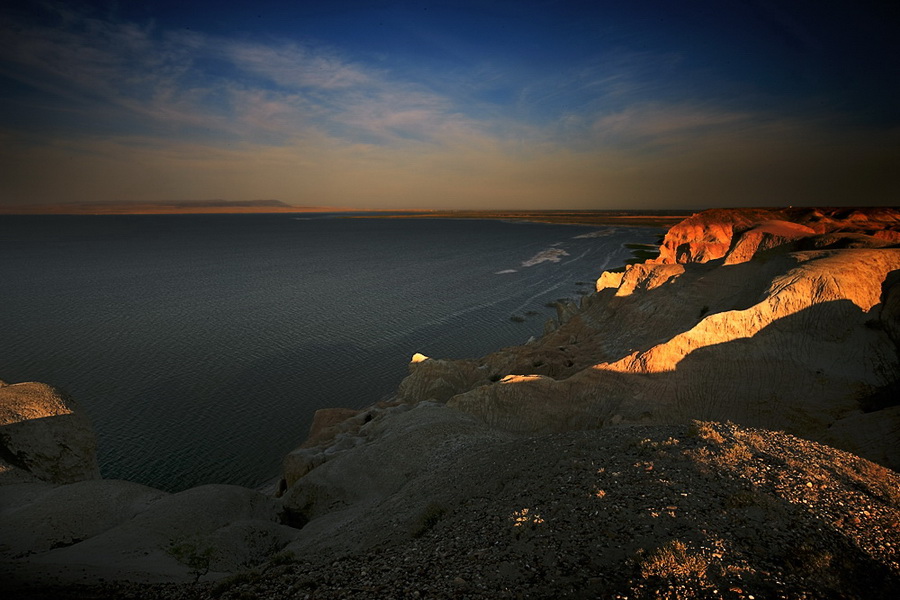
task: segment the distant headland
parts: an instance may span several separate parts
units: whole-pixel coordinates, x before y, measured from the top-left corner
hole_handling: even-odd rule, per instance
[[[54,203],[50,204],[12,205],[0,205],[0,214],[49,214],[72,215],[110,215],[133,214],[214,214],[323,212],[341,211],[341,208],[308,206],[299,207],[290,205],[278,200],[227,201],[223,200],[186,200],[184,201],[164,201],[135,203],[125,202]]]

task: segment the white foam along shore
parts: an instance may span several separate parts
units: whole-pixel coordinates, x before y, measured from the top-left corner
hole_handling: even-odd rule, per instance
[[[570,254],[561,248],[550,248],[537,253],[531,258],[521,263],[521,267],[530,267],[545,262],[552,262],[557,263],[561,261],[563,257],[567,256]]]

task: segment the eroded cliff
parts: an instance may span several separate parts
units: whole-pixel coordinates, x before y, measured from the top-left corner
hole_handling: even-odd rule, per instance
[[[896,469],[900,462],[900,432],[898,335],[900,264],[896,212],[884,210],[846,212],[805,210],[705,211],[672,228],[666,237],[660,259],[628,267],[624,273],[603,273],[598,280],[596,293],[559,310],[561,323],[537,341],[500,351],[476,360],[439,360],[417,355],[395,398],[404,405],[429,400],[475,416],[492,427],[518,433],[546,433],[623,424],[681,423],[691,419],[730,420],[747,425],[787,431],[849,450]],[[354,433],[364,422],[359,419],[338,426],[337,441],[324,445],[332,455],[361,442]],[[293,453],[306,467],[324,462],[325,453],[314,445]],[[365,413],[369,420],[386,409],[374,406]],[[299,473],[288,468],[288,481],[293,484]],[[799,215],[802,224],[782,220]]]

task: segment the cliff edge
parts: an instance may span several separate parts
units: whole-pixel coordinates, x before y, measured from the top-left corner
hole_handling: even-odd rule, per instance
[[[598,277],[596,292],[579,303],[563,305],[542,338],[477,359],[444,360],[415,355],[394,399],[353,413],[324,415],[313,426],[310,441],[286,457],[284,509],[310,532],[292,545],[302,555],[335,553],[350,546],[357,553],[413,536],[427,503],[453,507],[484,494],[455,473],[475,468],[458,466],[446,471],[451,457],[492,452],[492,444],[518,444],[524,438],[539,448],[555,435],[613,436],[645,427],[649,435],[694,422],[729,422],[771,441],[781,431],[851,452],[896,470],[900,464],[900,335],[900,240],[898,212],[888,209],[706,210],[673,227],[665,236],[659,258]],[[830,464],[838,458],[803,458],[803,453],[776,458],[769,467],[791,480],[789,465],[818,459]],[[490,461],[480,466],[502,481],[514,466]],[[897,528],[889,524],[881,531],[889,548],[899,541]],[[893,549],[886,563],[892,581],[900,572]],[[609,462],[605,455],[593,454],[594,465]],[[896,498],[888,502],[891,514],[897,515]],[[526,505],[523,522],[534,521]],[[675,436],[671,445],[684,444],[684,437]],[[674,473],[653,471],[665,479]],[[882,596],[883,590],[859,595]]]

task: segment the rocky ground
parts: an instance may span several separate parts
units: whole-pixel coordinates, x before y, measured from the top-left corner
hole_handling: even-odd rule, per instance
[[[411,539],[362,552],[301,560],[287,552],[262,565],[219,581],[180,586],[115,584],[63,590],[66,596],[85,598],[314,598],[319,600],[345,598],[890,598],[900,587],[900,475],[847,453],[785,434],[723,424],[698,422],[687,426],[622,427],[498,441],[478,452],[463,452],[451,467],[456,478],[432,484],[479,490],[457,505],[423,505],[421,520]],[[60,597],[51,588],[44,597]]]

